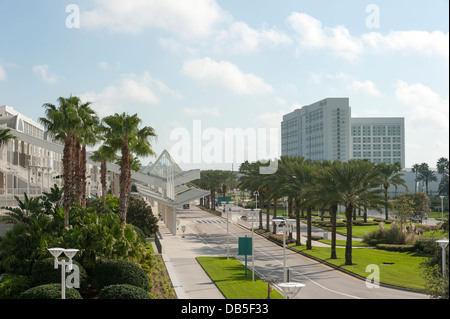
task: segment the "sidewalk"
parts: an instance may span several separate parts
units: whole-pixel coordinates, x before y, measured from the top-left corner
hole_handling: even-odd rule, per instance
[[[172,235],[163,221],[158,222],[160,237],[162,237],[160,240],[162,247],[162,256],[176,293],[178,299],[223,299],[225,298],[208,276],[190,251],[188,241],[182,240],[181,235]]]

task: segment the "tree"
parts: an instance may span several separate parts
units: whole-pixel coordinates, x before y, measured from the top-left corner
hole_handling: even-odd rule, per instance
[[[82,105],[81,100],[77,97],[71,96],[68,98],[59,97],[57,101],[59,105],[58,107],[50,103],[45,103],[44,105],[46,117],[39,118],[39,120],[53,136],[55,139],[64,143],[63,156],[63,169],[64,191],[64,200],[63,207],[65,215],[65,219],[64,224],[67,229],[69,226],[69,213],[72,202],[72,195],[74,192],[75,181],[73,177],[74,157],[75,156],[74,147],[79,129],[82,124],[82,120],[78,113],[78,108]]]
[[[397,186],[401,185],[407,188],[406,183],[402,177],[405,174],[401,173],[400,174],[401,168],[400,164],[396,163],[394,164],[380,163],[375,167],[378,169],[380,176],[382,180],[382,184],[384,189],[385,203],[385,219],[387,220],[389,216],[388,215],[389,202],[388,197],[388,190],[391,185],[394,185],[397,189]]]
[[[339,204],[345,206],[347,234],[345,253],[345,265],[352,265],[352,216],[354,209],[375,208],[384,203],[382,192],[379,186],[382,184],[378,171],[373,163],[363,160],[351,160],[347,162],[337,162],[328,169],[327,176],[336,184],[334,189],[329,190],[335,193],[329,196],[335,198]]]
[[[449,197],[449,160],[446,158],[442,157],[438,159],[437,166],[437,171],[442,175],[441,178],[439,185],[439,194],[445,196]]]
[[[403,225],[410,219],[414,216],[414,206],[416,205],[413,199],[407,194],[401,194],[393,201],[392,206],[394,210],[396,218],[399,219],[400,223],[400,229],[403,233]]]
[[[417,164],[417,163],[412,166],[412,172],[415,173],[415,192],[417,192],[417,185],[418,179],[418,175],[420,168],[420,164]]]
[[[148,126],[140,127],[142,121],[136,114],[132,115],[115,113],[114,115],[103,118],[103,128],[105,143],[115,151],[121,151],[120,174],[120,190],[119,215],[122,227],[122,236],[125,227],[128,204],[131,193],[132,180],[131,179],[131,158],[132,154],[139,156],[145,156],[154,155],[150,141],[157,136],[153,128]]]
[[[108,161],[112,162],[118,158],[114,151],[110,146],[106,145],[102,145],[98,150],[94,151],[90,159],[96,162],[100,162],[100,177],[102,188],[102,196],[103,210],[105,207],[106,203],[107,181],[107,163]]]
[[[17,139],[16,138],[16,136],[11,134],[11,130],[9,129],[0,129],[0,148],[6,145],[7,145],[8,141]]]
[[[418,180],[424,182],[426,187],[426,193],[428,196],[428,186],[429,182],[436,181],[437,181],[437,178],[432,170],[430,170],[428,164],[426,163],[422,163],[420,166],[419,171]]]

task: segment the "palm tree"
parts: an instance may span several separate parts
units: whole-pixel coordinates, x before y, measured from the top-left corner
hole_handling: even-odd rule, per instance
[[[264,189],[262,181],[263,175],[261,175],[259,171],[261,164],[259,161],[251,163],[247,161],[243,162],[239,169],[240,176],[238,182],[238,187],[243,191],[247,190],[253,195],[257,190],[259,194],[258,199],[258,207],[260,208],[259,215],[259,226],[262,230],[263,226],[262,221],[262,206]]]
[[[339,204],[345,206],[346,221],[347,229],[347,235],[345,253],[345,265],[352,265],[352,216],[354,209],[373,208],[378,208],[379,205],[384,203],[381,188],[379,187],[382,183],[378,171],[373,163],[363,160],[351,160],[347,162],[335,162],[329,169],[327,173],[328,179],[333,182],[333,187],[330,187],[329,191],[334,193],[327,195]]]
[[[417,164],[417,163],[412,166],[412,172],[415,173],[415,193],[417,193],[417,189],[418,175],[420,168],[420,164]]]
[[[44,103],[46,117],[39,118],[39,120],[49,132],[53,134],[54,138],[64,143],[63,156],[63,169],[64,191],[64,200],[63,207],[65,216],[64,223],[65,227],[69,228],[69,212],[72,202],[72,196],[74,189],[73,169],[74,163],[74,147],[78,131],[82,121],[78,114],[78,108],[82,101],[77,97],[71,96],[68,98],[61,97],[57,99],[59,106],[57,107],[50,103]]]
[[[442,174],[441,175],[441,179],[439,185],[439,194],[449,196],[449,160],[446,158],[442,157],[438,159],[437,166],[438,173]]]
[[[17,139],[16,138],[16,136],[11,134],[11,130],[7,128],[5,129],[0,129],[0,148],[7,145],[8,141]]]
[[[142,120],[138,118],[137,114],[131,115],[124,113],[120,114],[116,113],[114,115],[108,116],[103,119],[104,124],[103,128],[105,141],[105,144],[109,145],[114,151],[121,151],[120,174],[120,188],[119,211],[119,216],[121,221],[122,233],[123,234],[126,222],[126,217],[131,190],[132,183],[131,176],[131,159],[132,153],[138,156],[145,156],[154,155],[149,139],[156,138],[157,135],[152,127],[146,126],[139,128]]]
[[[337,259],[336,248],[336,217],[338,205],[340,199],[336,190],[338,186],[338,180],[334,179],[330,172],[333,165],[340,165],[340,161],[333,162],[326,160],[321,163],[321,167],[313,172],[314,174],[315,186],[309,189],[308,195],[314,203],[324,206],[328,206],[330,211],[331,231],[331,259]]]
[[[419,181],[423,181],[425,183],[426,191],[427,196],[428,194],[428,186],[429,182],[436,181],[437,181],[437,178],[432,170],[430,170],[428,164],[426,163],[422,163],[420,166],[418,179]]]
[[[402,177],[405,174],[400,173],[401,167],[399,163],[392,164],[384,163],[380,163],[376,165],[376,166],[382,179],[382,184],[384,189],[385,201],[385,219],[388,220],[388,209],[389,205],[388,194],[388,190],[391,185],[397,186],[401,185],[407,188],[406,183]]]
[[[90,159],[96,162],[100,162],[100,177],[102,188],[102,196],[103,210],[105,207],[106,202],[107,182],[107,162],[112,162],[116,159],[118,159],[112,148],[107,145],[102,145],[98,150],[94,151],[92,157],[91,155]]]

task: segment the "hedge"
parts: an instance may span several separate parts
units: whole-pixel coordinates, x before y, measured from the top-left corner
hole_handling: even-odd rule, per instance
[[[415,251],[416,249],[415,245],[404,245],[386,244],[377,244],[376,247],[377,249],[381,249],[389,251],[406,252],[411,251]]]
[[[95,278],[99,291],[107,286],[119,284],[129,284],[143,289],[146,291],[150,291],[152,287],[151,283],[146,273],[138,264],[125,260],[118,259],[116,260],[109,260],[98,265],[95,271]]]
[[[61,266],[60,264],[56,270],[54,267],[54,257],[50,257],[40,260],[36,261],[33,265],[31,274],[32,286],[37,286],[54,283],[61,283]],[[73,260],[73,264],[77,265],[79,269],[80,275],[80,290],[85,290],[88,285],[88,277],[86,272],[84,268],[77,262]]]
[[[141,288],[132,285],[126,284],[115,284],[117,285],[112,285],[104,287],[99,293],[98,298],[101,299],[151,299],[148,292]]]
[[[61,299],[61,284],[45,284],[47,285],[42,285],[31,288],[27,290],[20,294],[18,299]],[[72,288],[66,288],[65,293],[65,299],[82,299],[81,295],[76,289]]]

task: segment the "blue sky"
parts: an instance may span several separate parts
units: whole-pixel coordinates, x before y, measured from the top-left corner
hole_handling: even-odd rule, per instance
[[[45,0],[0,0],[0,105],[6,104],[34,119],[43,116],[43,103],[55,103],[59,96],[77,95],[93,103],[93,107],[101,117],[118,112],[138,113],[145,125],[153,126],[159,137],[153,148],[159,155],[164,149],[175,152],[174,145],[179,145],[181,139],[175,133],[184,132],[188,135],[191,152],[188,158],[172,154],[185,167],[215,168],[215,164],[230,169],[231,163],[223,156],[217,163],[198,156],[197,152],[208,153],[208,133],[224,132],[228,128],[253,130],[275,128],[280,130],[281,116],[303,105],[310,104],[327,97],[349,97],[353,116],[405,117],[406,131],[406,166],[426,162],[433,168],[439,156],[449,157],[449,16],[449,4],[447,0],[419,1],[375,1],[349,0],[345,1],[231,0],[111,0],[79,1]],[[199,122],[204,139],[195,139],[194,128]],[[224,149],[228,143],[222,134]]]

